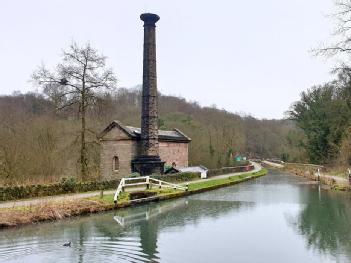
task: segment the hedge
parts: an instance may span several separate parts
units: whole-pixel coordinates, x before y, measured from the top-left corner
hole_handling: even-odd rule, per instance
[[[20,199],[38,197],[50,196],[69,193],[84,192],[105,189],[109,189],[118,188],[119,180],[102,181],[90,182],[75,182],[75,180],[67,179],[59,183],[44,185],[34,185],[20,186],[0,187],[0,201],[4,201]]]
[[[163,180],[169,182],[183,182],[195,180],[201,178],[201,176],[200,172],[185,172],[181,173],[172,174],[158,175],[152,175],[151,177],[155,178],[156,179]]]

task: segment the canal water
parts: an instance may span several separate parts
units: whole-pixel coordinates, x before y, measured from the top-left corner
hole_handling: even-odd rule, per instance
[[[267,176],[237,185],[176,200],[154,203],[122,210],[57,222],[0,231],[0,262],[203,262],[351,262],[351,205],[350,194],[324,190],[302,178],[271,171]],[[68,241],[73,242],[70,248],[61,245]]]

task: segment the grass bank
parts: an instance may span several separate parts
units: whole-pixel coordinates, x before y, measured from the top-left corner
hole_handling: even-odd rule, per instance
[[[104,195],[102,198],[98,197],[73,200],[72,201],[56,202],[47,203],[43,205],[39,205],[28,207],[6,208],[0,210],[0,228],[12,227],[21,225],[37,223],[45,221],[52,221],[75,216],[101,212],[111,210],[115,208],[113,201],[113,195]],[[188,191],[184,191],[169,189],[151,189],[146,191],[154,192],[155,195],[151,197],[139,200],[130,200],[130,193],[122,193],[122,194],[117,205],[117,209],[152,201],[158,201],[181,197],[216,189],[227,186],[250,180],[267,174],[267,169],[263,169],[257,172],[252,172],[221,179],[214,179],[191,183],[190,182]]]

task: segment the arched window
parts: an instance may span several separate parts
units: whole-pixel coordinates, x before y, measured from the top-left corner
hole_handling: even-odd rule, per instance
[[[118,171],[119,169],[119,160],[118,156],[114,156],[113,159],[113,171]]]

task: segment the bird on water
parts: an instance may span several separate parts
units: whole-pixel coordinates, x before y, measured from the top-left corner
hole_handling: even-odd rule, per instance
[[[62,245],[66,247],[71,247],[71,241],[67,242]]]

